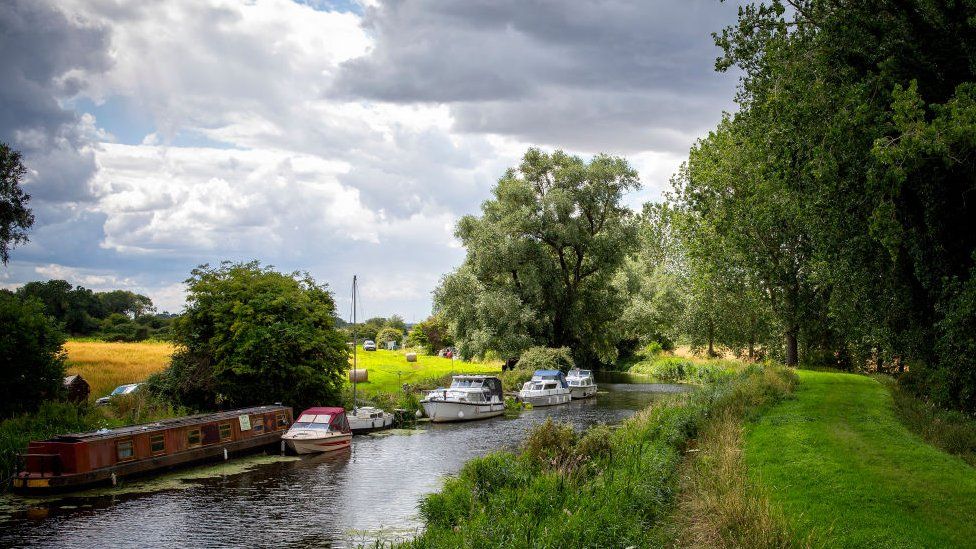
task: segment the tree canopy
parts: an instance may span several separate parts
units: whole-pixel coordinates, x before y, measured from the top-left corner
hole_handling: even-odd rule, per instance
[[[28,239],[27,232],[34,222],[34,216],[28,206],[30,195],[26,194],[21,187],[22,180],[27,174],[27,168],[23,165],[21,153],[11,148],[5,143],[0,142],[0,260],[5,266],[8,262],[10,250],[18,244],[25,243]]]
[[[435,293],[435,307],[450,324],[462,354],[468,356],[493,349],[511,357],[533,344],[570,348],[582,363],[614,359],[616,342],[609,327],[625,304],[624,297],[610,281],[636,245],[636,224],[633,212],[621,205],[622,194],[640,187],[636,171],[622,158],[599,154],[588,162],[560,151],[549,154],[533,148],[526,152],[518,168],[509,169],[493,189],[493,198],[481,204],[481,216],[466,216],[458,222],[456,234],[468,251],[462,267],[444,278]]]
[[[63,383],[65,372],[65,357],[61,348],[66,338],[55,322],[45,314],[43,307],[37,300],[22,301],[9,292],[0,290],[0,326],[3,330],[0,339],[0,419],[19,413],[34,411],[44,400],[56,398],[63,392]]]

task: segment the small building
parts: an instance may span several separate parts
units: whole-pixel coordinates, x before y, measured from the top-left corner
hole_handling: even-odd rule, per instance
[[[64,378],[64,385],[66,392],[67,399],[71,402],[83,402],[87,400],[90,393],[90,385],[83,379],[81,375],[72,375]]]

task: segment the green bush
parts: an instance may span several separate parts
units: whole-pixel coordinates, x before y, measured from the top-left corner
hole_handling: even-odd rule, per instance
[[[107,422],[101,414],[86,404],[78,405],[72,403],[48,401],[41,404],[36,412],[23,415],[0,422],[0,473],[0,477],[7,479],[14,471],[17,453],[24,451],[31,440],[43,440],[59,434],[93,430],[107,425]]]
[[[0,418],[9,417],[16,414],[34,411],[45,400],[59,398],[64,392],[63,382],[65,374],[65,356],[61,348],[66,338],[53,319],[45,314],[42,304],[33,298],[23,301],[8,292],[0,292],[0,393]]]
[[[515,368],[531,371],[542,369],[543,370],[559,370],[566,372],[576,366],[575,365],[570,349],[566,347],[559,348],[539,347],[531,347],[522,353]]]

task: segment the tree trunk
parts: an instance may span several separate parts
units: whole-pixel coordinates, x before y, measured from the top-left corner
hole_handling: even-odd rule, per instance
[[[798,349],[797,334],[798,330],[795,328],[787,329],[786,336],[786,364],[789,366],[796,366],[798,363]]]
[[[748,358],[750,362],[754,362],[755,358],[754,342],[751,338],[748,345]]]
[[[714,326],[710,320],[708,330],[708,349],[707,353],[709,358],[713,357],[715,356],[714,347]]]

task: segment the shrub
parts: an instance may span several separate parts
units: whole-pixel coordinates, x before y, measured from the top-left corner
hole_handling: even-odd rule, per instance
[[[44,400],[57,398],[62,395],[65,372],[65,356],[62,349],[65,337],[53,320],[45,314],[42,304],[34,299],[22,301],[9,292],[0,292],[0,386],[0,418],[24,412],[34,411]]]
[[[546,370],[560,370],[565,372],[574,367],[575,365],[569,348],[565,347],[560,348],[538,347],[531,347],[523,352],[520,357],[516,367],[524,370],[533,371],[541,369]]]
[[[40,405],[36,412],[23,415],[0,422],[0,477],[7,479],[13,472],[16,461],[16,454],[25,449],[30,441],[46,439],[58,434],[86,431],[99,428],[106,423],[103,417],[86,404],[78,405],[72,403],[48,401]]]
[[[400,342],[403,338],[403,332],[396,328],[387,326],[379,330],[376,336],[376,344],[384,344],[388,342]]]

